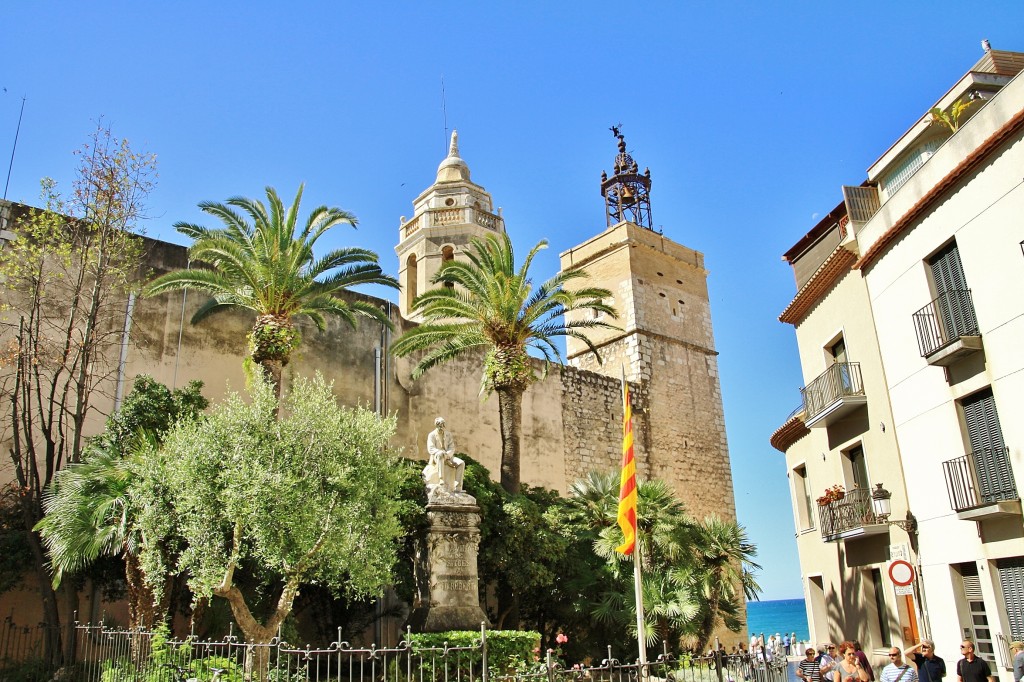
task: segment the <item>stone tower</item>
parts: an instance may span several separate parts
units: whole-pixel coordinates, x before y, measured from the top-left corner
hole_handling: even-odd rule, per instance
[[[439,165],[435,182],[413,201],[414,211],[411,219],[401,218],[399,241],[396,250],[399,262],[399,280],[401,287],[399,309],[404,318],[420,322],[419,318],[411,314],[412,302],[418,294],[431,288],[431,281],[444,261],[454,259],[466,249],[471,239],[504,232],[504,222],[499,212],[495,214],[491,195],[482,187],[470,181],[470,168],[459,155],[457,132],[452,132],[449,155]]]
[[[699,518],[710,512],[735,521],[735,505],[706,278],[702,254],[675,242],[650,228],[650,172],[641,173],[626,151],[623,137],[614,129],[620,143],[612,177],[602,175],[602,192],[606,206],[608,229],[560,255],[562,270],[584,269],[591,275],[585,284],[609,289],[619,318],[612,321],[620,330],[590,329],[587,334],[600,351],[604,363],[600,364],[579,340],[567,339],[568,364],[617,378],[624,371],[626,379],[639,385],[633,411],[646,412],[647,428],[637,435],[639,473],[642,478],[657,478],[672,483],[691,514]],[[583,319],[591,311],[578,311],[568,319]]]

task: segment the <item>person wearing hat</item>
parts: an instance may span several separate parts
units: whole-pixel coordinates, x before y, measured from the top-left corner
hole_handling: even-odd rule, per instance
[[[1014,682],[1020,682],[1024,676],[1024,642],[1020,641],[1015,641],[1011,643],[1012,663]]]

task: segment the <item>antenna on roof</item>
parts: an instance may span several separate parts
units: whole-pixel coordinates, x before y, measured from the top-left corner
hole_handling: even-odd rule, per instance
[[[6,201],[16,148],[18,141],[26,99],[23,95],[19,118],[16,129],[16,133],[12,150],[5,187],[3,198]],[[6,87],[3,91],[6,92]]]
[[[444,82],[444,78],[442,73],[441,78],[441,89],[442,109],[444,128],[444,142],[445,149],[447,149],[449,142],[446,109],[446,102]]]

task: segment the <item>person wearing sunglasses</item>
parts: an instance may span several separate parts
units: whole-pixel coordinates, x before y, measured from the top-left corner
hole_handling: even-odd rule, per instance
[[[822,682],[821,671],[820,665],[816,657],[816,652],[814,648],[807,648],[805,652],[805,659],[801,661],[796,670],[796,677],[806,682]]]
[[[935,654],[933,641],[926,639],[906,651],[908,662],[917,667],[920,682],[941,682],[947,673],[945,660]]]
[[[988,664],[984,659],[980,658],[975,655],[975,646],[973,642],[965,639],[962,643],[960,649],[964,657],[957,662],[957,666],[958,682],[995,682]]]
[[[888,655],[890,662],[883,669],[879,677],[880,682],[919,682],[917,670],[914,666],[903,661],[902,651],[897,647],[891,647]]]
[[[858,658],[853,642],[845,641],[840,644],[839,649],[841,656],[840,660],[834,671],[833,676],[834,682],[869,682],[869,672],[862,665]]]

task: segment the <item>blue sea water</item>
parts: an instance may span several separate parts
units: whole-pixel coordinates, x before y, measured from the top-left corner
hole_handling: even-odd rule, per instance
[[[795,632],[799,641],[809,640],[809,629],[806,616],[805,603],[803,599],[790,599],[786,600],[758,601],[747,601],[748,633],[763,633],[766,640],[771,635],[777,633],[791,633]]]

